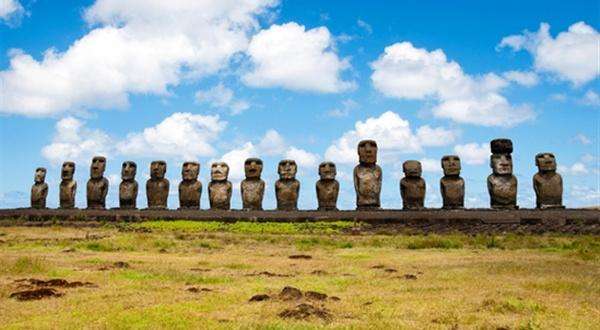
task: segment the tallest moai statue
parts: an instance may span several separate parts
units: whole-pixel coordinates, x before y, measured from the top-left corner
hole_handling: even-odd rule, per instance
[[[513,174],[513,168],[512,157],[513,145],[511,139],[496,139],[491,141],[491,154],[490,165],[493,170],[492,174],[488,176],[487,183],[490,196],[491,207],[495,209],[517,209],[517,179]]]
[[[353,175],[354,181],[354,185],[357,198],[357,210],[371,210],[380,208],[380,195],[382,183],[382,169],[376,164],[378,147],[374,140],[362,140],[358,145],[359,164],[354,169]]]

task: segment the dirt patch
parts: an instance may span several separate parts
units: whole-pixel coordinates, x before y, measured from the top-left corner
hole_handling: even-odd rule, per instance
[[[203,272],[207,272],[212,270],[211,269],[205,268],[190,268],[191,271]]]
[[[386,268],[386,266],[382,264],[377,264],[379,265],[375,265],[370,268],[374,269],[382,269]]]
[[[328,298],[331,300],[334,301],[338,301],[342,300],[338,297],[336,296],[332,296]]]
[[[42,280],[31,278],[24,279],[16,279],[13,283],[17,284],[17,288],[22,290],[10,294],[9,298],[14,298],[20,301],[37,300],[49,297],[60,297],[65,294],[55,289],[56,288],[66,288],[89,287],[97,287],[94,283],[88,282],[75,281],[71,282],[63,279],[58,279]]]
[[[262,272],[246,274],[245,276],[258,276],[277,277],[291,277],[294,275],[284,274],[280,274],[274,273],[267,271],[262,271]]]
[[[303,303],[293,307],[295,308],[285,309],[277,315],[282,318],[291,318],[299,320],[305,320],[314,317],[324,320],[330,320],[332,316],[327,309],[323,308],[315,307],[314,305]]]
[[[14,298],[20,301],[38,300],[49,297],[60,297],[64,295],[63,293],[59,292],[54,289],[50,288],[36,288],[38,289],[27,290],[16,292],[10,294],[10,298]]]
[[[312,259],[312,256],[308,255],[300,254],[296,255],[291,255],[287,258],[292,259]]]
[[[60,252],[67,253],[71,253],[76,251],[76,249],[74,248],[68,248],[63,250]]]
[[[279,295],[280,300],[296,300],[300,299],[304,296],[303,295],[302,291],[296,288],[288,286],[287,286],[282,289],[282,290]]]
[[[316,300],[322,301],[327,299],[327,294],[317,292],[313,291],[306,291],[304,294],[304,295],[307,299]]]
[[[270,296],[266,294],[257,294],[259,295],[255,295],[250,298],[249,302],[255,302],[269,300],[270,298]]]
[[[207,288],[190,287],[186,289],[186,291],[194,293],[207,292],[211,292],[214,290]]]
[[[118,262],[115,262],[111,265],[103,266],[98,269],[98,270],[102,271],[106,271],[112,269],[125,269],[130,268],[130,267],[129,263],[121,261],[116,261]]]
[[[413,274],[405,274],[399,278],[410,280],[416,280],[417,278],[417,276]]]
[[[26,285],[38,287],[52,287],[69,288],[84,287],[82,286],[89,287],[97,287],[96,285],[90,282],[79,282],[81,281],[68,282],[67,280],[61,279],[40,280],[38,279],[30,278],[28,279],[23,279],[15,280],[14,283],[19,283],[20,286]]]
[[[386,268],[384,271],[388,273],[396,273],[397,271],[396,269],[392,268]]]
[[[313,271],[309,274],[316,275],[325,275],[329,274],[325,271],[321,270],[315,270]]]

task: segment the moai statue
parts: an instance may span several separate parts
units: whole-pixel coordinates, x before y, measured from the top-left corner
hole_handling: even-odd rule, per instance
[[[444,175],[440,180],[440,189],[443,200],[443,209],[460,209],[464,207],[465,184],[463,179],[460,175],[461,167],[460,158],[455,155],[447,155],[442,157],[441,164],[444,174]]]
[[[257,158],[247,158],[244,164],[245,176],[246,177],[241,183],[241,191],[243,207],[244,210],[262,210],[262,203],[264,195],[265,183],[261,178],[261,175],[263,167],[263,161]]]
[[[61,180],[59,191],[59,208],[75,208],[75,201],[77,185],[76,181],[74,179],[74,174],[76,166],[74,162],[68,161],[63,163],[61,171]]]
[[[513,174],[513,166],[511,154],[513,150],[512,140],[508,139],[496,139],[491,141],[491,154],[490,165],[493,170],[492,174],[488,176],[487,183],[490,196],[491,207],[495,209],[517,209],[517,179]]]
[[[275,189],[277,204],[277,210],[284,210],[288,211],[293,210],[297,210],[297,203],[299,195],[300,183],[295,177],[297,172],[297,166],[294,160],[283,160],[279,162],[278,169],[278,173],[281,178],[275,182]]]
[[[40,208],[38,209],[46,208],[46,201],[48,190],[48,186],[45,182],[46,172],[46,168],[40,167],[35,170],[34,183],[31,189],[31,208]]]
[[[179,186],[179,191],[180,209],[200,209],[200,201],[202,189],[202,185],[198,178],[200,168],[200,164],[196,162],[192,162],[188,161],[183,163],[182,168],[182,180]]]
[[[135,178],[137,170],[137,166],[135,162],[131,161],[125,161],[122,165],[121,175],[122,181],[119,186],[119,207],[122,209],[136,209],[136,204],[138,192],[138,184]]]
[[[159,160],[161,161],[153,161],[150,166],[150,179],[147,180],[146,185],[147,204],[149,209],[167,209],[167,202],[169,191],[169,181],[165,177],[167,166],[165,161]]]
[[[422,167],[420,162],[415,160],[408,160],[403,163],[403,171],[406,176],[400,180],[400,190],[403,203],[403,209],[416,210],[424,208],[424,203],[426,188],[425,180],[421,177],[422,173]]]
[[[106,158],[101,156],[94,156],[90,168],[90,178],[87,183],[87,209],[105,209],[105,202],[108,191],[109,183],[107,179],[103,176],[106,168]]]
[[[232,183],[228,180],[229,166],[223,162],[216,162],[211,165],[211,180],[208,187],[209,195],[210,208],[214,210],[229,210],[230,208],[232,192]]]
[[[562,204],[562,198],[563,186],[561,174],[556,173],[557,164],[556,163],[555,156],[551,153],[541,153],[536,155],[535,160],[538,171],[533,178],[533,185],[536,195],[536,207],[541,209],[558,208],[565,208]]]
[[[337,173],[335,164],[332,162],[322,162],[319,166],[319,172],[320,180],[317,181],[316,188],[318,203],[318,210],[337,210],[336,206],[339,190],[339,182],[335,178]]]
[[[357,210],[371,210],[380,208],[380,196],[382,181],[382,169],[376,164],[377,158],[377,143],[373,140],[364,140],[359,142],[358,147],[359,163],[354,169],[353,175],[354,181],[354,185],[357,198]]]

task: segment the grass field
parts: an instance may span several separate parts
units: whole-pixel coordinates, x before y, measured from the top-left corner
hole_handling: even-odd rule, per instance
[[[337,328],[496,329],[600,329],[600,240],[598,236],[530,235],[475,236],[459,235],[398,236],[363,234],[349,223],[290,224],[286,223],[246,223],[224,224],[216,222],[156,221],[117,227],[91,228],[38,228],[10,227],[0,228],[0,327],[5,328],[231,328],[299,329],[327,327]],[[10,297],[12,293],[39,288],[34,282],[22,281],[31,278],[40,280],[57,279],[84,282],[82,287],[51,287],[60,296],[23,301]],[[316,294],[300,296],[279,295],[285,286],[327,294],[327,298]],[[259,294],[269,295],[269,300],[249,302],[250,298]]]

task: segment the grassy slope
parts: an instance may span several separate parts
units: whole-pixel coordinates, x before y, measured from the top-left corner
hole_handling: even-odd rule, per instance
[[[77,229],[71,228],[0,228],[0,325],[11,328],[68,328],[81,327],[104,328],[174,328],[202,327],[219,328],[311,328],[315,327],[360,328],[481,328],[572,328],[591,329],[600,317],[600,242],[597,236],[467,236],[463,235],[397,236],[351,235],[339,233],[352,225],[345,223],[299,224],[211,223],[158,221],[132,225],[122,228]],[[327,301],[324,305],[334,315],[330,322],[312,318],[306,321],[281,320],[276,314],[298,303],[277,301],[249,303],[248,298],[259,293],[276,293],[287,285],[341,297],[340,301]],[[7,297],[16,289],[13,280],[26,277],[46,279],[55,277],[96,283],[98,288],[61,289],[66,296],[22,303]],[[117,261],[129,262],[129,269],[98,270]],[[288,275],[292,277],[247,276],[262,271]],[[185,290],[191,286],[210,288],[212,292],[191,293]],[[292,260],[287,256],[301,253],[313,256],[311,260]],[[377,265],[398,270],[393,272],[372,268]],[[417,280],[403,279],[404,273],[417,275]],[[318,270],[326,274],[312,274]]]

